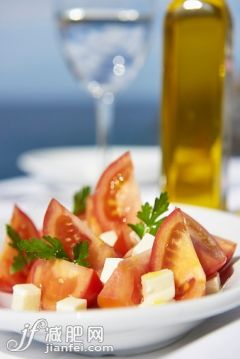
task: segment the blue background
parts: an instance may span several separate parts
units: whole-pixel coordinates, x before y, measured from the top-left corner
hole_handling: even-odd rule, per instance
[[[0,65],[0,178],[12,176],[19,173],[15,165],[17,156],[26,150],[48,146],[83,145],[95,143],[93,101],[83,88],[75,82],[65,65],[60,53],[55,26],[52,17],[52,2],[48,0],[35,1],[31,0],[0,0],[0,42],[1,46]],[[153,45],[146,63],[136,80],[126,89],[117,96],[116,107],[116,122],[112,141],[117,144],[142,144],[149,145],[158,143],[160,85],[162,18],[168,1],[160,0],[160,5],[158,19],[153,36]],[[240,2],[236,0],[229,1],[234,15],[237,39],[236,44],[236,68],[239,75],[240,59]]]

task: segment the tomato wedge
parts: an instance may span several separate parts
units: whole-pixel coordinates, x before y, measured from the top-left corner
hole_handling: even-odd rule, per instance
[[[195,249],[201,264],[206,274],[207,278],[211,277],[217,273],[225,264],[227,260],[227,258],[224,252],[219,244],[213,236],[203,227],[195,220],[184,212],[185,221],[186,219],[186,224],[192,240]]]
[[[88,259],[91,267],[99,272],[102,270],[106,257],[116,257],[114,249],[103,242],[94,235],[90,230],[85,222],[81,221],[78,217],[74,215],[63,206],[57,201],[54,198],[50,203],[47,209],[44,219],[43,230],[43,234],[58,238],[62,243],[67,254],[68,254],[69,258],[73,259],[73,247],[78,243],[82,241],[87,241],[89,244],[89,255]]]
[[[131,248],[136,244],[129,236],[130,230],[127,225],[127,223],[137,223],[137,213],[141,206],[140,192],[134,176],[134,170],[132,160],[129,152],[127,152],[109,166],[103,173],[98,183],[94,194],[88,204],[92,209],[87,210],[88,216],[88,224],[98,233],[111,230],[115,230],[118,235],[118,240],[115,246],[116,251],[122,256]]]
[[[10,246],[10,238],[6,237],[4,245],[3,250],[0,255],[0,290],[7,292],[12,292],[12,287],[16,284],[24,283],[26,281],[27,273],[29,267],[25,269],[14,274],[10,274],[10,269],[14,258],[17,254],[16,250]],[[28,239],[34,237],[39,239],[39,233],[35,226],[29,217],[19,208],[15,205],[10,223],[11,227],[24,239]]]
[[[237,243],[233,242],[234,241],[227,240],[217,236],[214,236],[215,239],[218,244],[224,253],[227,258],[226,264],[225,265],[231,260],[233,256],[237,246]]]
[[[28,283],[32,283],[40,288],[42,292],[42,308],[46,310],[56,310],[56,302],[69,296],[73,296],[77,298],[87,299],[89,307],[96,305],[97,294],[102,290],[102,284],[96,272],[92,269],[83,267],[67,261],[58,259],[49,261],[41,260],[37,260],[32,267],[27,280]]]
[[[190,235],[186,226],[184,215],[180,209],[175,209],[165,220],[158,230],[153,247],[150,262],[150,271],[157,271],[163,269],[169,269],[173,271],[175,280],[176,292],[176,299],[180,300],[200,297],[205,294],[206,282],[206,277],[191,240]]]
[[[87,198],[86,207],[86,220],[89,227],[90,227],[94,234],[99,235],[102,233],[102,230],[98,222],[94,213],[94,197],[95,196],[91,195]]]
[[[219,272],[219,274],[222,287],[226,282],[232,275],[234,272],[234,265],[238,260],[239,262],[239,257],[233,257]]]
[[[142,298],[141,287],[141,276],[149,271],[150,250],[143,253],[136,256],[125,259],[120,263],[104,286],[98,297],[98,303],[99,307],[104,308],[122,307],[127,306],[133,306],[141,303]]]

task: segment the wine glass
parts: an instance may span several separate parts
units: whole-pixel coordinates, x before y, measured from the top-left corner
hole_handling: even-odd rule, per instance
[[[83,83],[95,100],[96,108],[96,142],[106,156],[106,150],[114,119],[114,104],[115,94],[122,88],[127,85],[133,80],[144,63],[149,47],[157,1],[152,0],[55,0],[55,12],[64,56],[70,69],[77,80]]]

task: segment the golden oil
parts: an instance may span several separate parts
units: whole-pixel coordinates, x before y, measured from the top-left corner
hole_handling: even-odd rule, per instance
[[[226,140],[226,100],[228,95],[231,60],[231,19],[228,7],[224,0],[174,0],[169,5],[165,19],[164,38],[164,61],[163,84],[162,117],[162,127],[161,131],[163,156],[163,186],[169,193],[171,201],[217,208],[224,207],[224,192],[223,169]]]

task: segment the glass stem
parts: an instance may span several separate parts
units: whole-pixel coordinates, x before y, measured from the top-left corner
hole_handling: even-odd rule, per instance
[[[103,166],[106,166],[107,162],[107,152],[109,144],[110,137],[114,121],[114,95],[111,93],[107,93],[100,98],[95,100],[96,104],[96,142],[97,146],[102,153]]]

